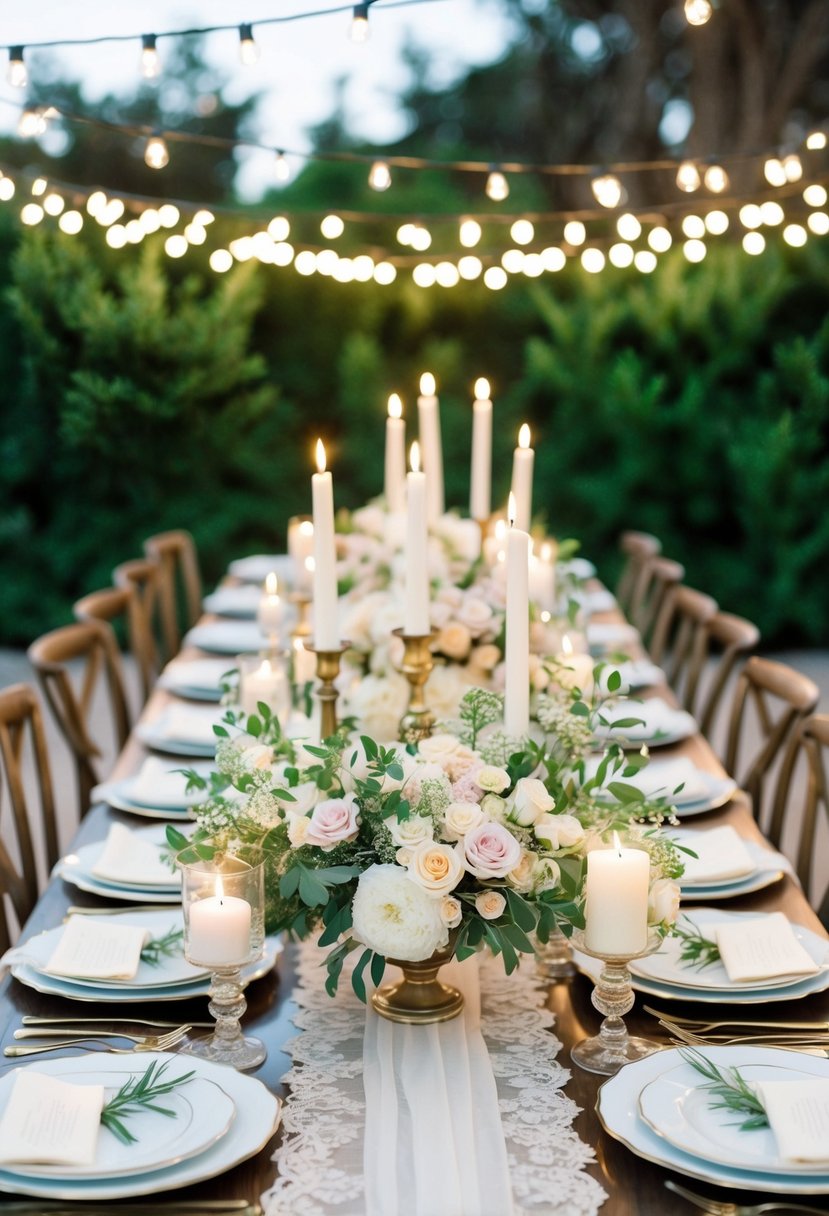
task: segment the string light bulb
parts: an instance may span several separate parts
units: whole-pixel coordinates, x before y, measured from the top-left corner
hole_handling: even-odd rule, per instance
[[[803,195],[804,201],[811,207],[821,207],[825,205],[827,201],[827,191],[824,186],[817,184],[811,184],[805,188]]]
[[[320,224],[320,230],[322,235],[327,239],[335,239],[342,235],[345,227],[344,223],[339,215],[331,214],[324,217]]]
[[[625,241],[632,241],[637,239],[641,233],[641,224],[637,217],[629,213],[620,216],[616,225],[618,235]]]
[[[584,243],[586,239],[586,229],[584,224],[580,221],[573,220],[565,224],[563,232],[564,238],[566,242],[573,246],[578,246]]]
[[[469,248],[474,247],[481,240],[482,230],[480,225],[476,220],[467,218],[461,221],[459,232],[459,239],[462,246]]]
[[[827,134],[823,131],[817,130],[810,133],[806,141],[806,148],[809,150],[822,150],[826,148],[827,144]]]
[[[391,186],[392,180],[390,170],[388,164],[384,161],[375,161],[371,167],[368,178],[368,184],[371,189],[380,192],[387,190]]]
[[[37,138],[46,132],[46,122],[41,108],[27,107],[21,112],[17,127],[17,133],[22,138]]]
[[[591,182],[591,189],[594,196],[599,205],[608,209],[612,209],[620,205],[626,198],[626,193],[618,177],[612,174],[606,173],[595,176]]]
[[[423,225],[416,225],[410,239],[410,243],[413,248],[419,252],[423,252],[431,246],[432,240],[430,232]]]
[[[503,202],[509,195],[509,185],[506,178],[502,172],[493,169],[489,174],[487,180],[485,190],[487,197],[496,202]]]
[[[684,161],[679,165],[676,175],[676,187],[686,193],[690,193],[699,189],[701,183],[701,179],[698,167],[693,161]]]
[[[534,226],[529,220],[523,219],[519,219],[514,222],[510,229],[511,236],[517,244],[526,245],[532,241],[534,236]]]
[[[367,41],[370,35],[368,16],[369,3],[358,3],[353,8],[352,17],[349,34],[351,41],[355,43],[363,43]]]
[[[159,133],[150,137],[147,141],[144,154],[144,162],[150,169],[161,170],[169,164],[169,151],[166,142]]]
[[[723,167],[718,164],[712,164],[707,167],[704,174],[704,183],[706,188],[712,193],[721,194],[728,189],[730,184],[728,175]]]
[[[785,185],[787,181],[786,171],[782,162],[778,157],[771,157],[766,160],[764,166],[764,175],[769,184],[773,186],[778,187]]]
[[[28,75],[24,59],[24,46],[14,46],[9,49],[9,59],[7,71],[7,80],[12,87],[24,89],[28,83]]]
[[[277,150],[275,159],[274,170],[275,176],[277,181],[284,182],[288,180],[290,176],[290,168],[286,157],[284,151]]]
[[[141,39],[142,45],[140,64],[142,76],[148,80],[156,79],[160,74],[161,68],[157,47],[157,38],[155,34],[144,34]]]
[[[697,27],[704,25],[710,20],[713,12],[713,8],[710,0],[685,0],[684,7],[684,12],[686,19],[690,25]]]
[[[765,250],[766,242],[763,234],[755,230],[751,230],[744,235],[742,241],[742,246],[745,252],[750,255],[755,256],[759,255]]]
[[[789,154],[782,160],[782,165],[786,180],[792,183],[799,181],[802,177],[803,171],[802,164],[799,157],[795,154]]]
[[[260,55],[260,50],[254,39],[251,23],[242,23],[239,27],[239,35],[240,41],[239,50],[240,60],[243,65],[250,66],[258,62]]]
[[[471,281],[479,277],[483,271],[483,265],[480,258],[474,255],[465,255],[458,260],[458,271],[461,278],[467,281]]]

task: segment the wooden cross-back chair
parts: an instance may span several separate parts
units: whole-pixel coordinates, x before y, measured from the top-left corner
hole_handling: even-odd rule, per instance
[[[16,684],[0,691],[0,765],[9,799],[12,826],[20,863],[18,868],[5,844],[0,838],[0,955],[11,945],[11,934],[3,895],[8,897],[19,925],[23,925],[37,901],[39,888],[33,832],[36,813],[42,834],[47,875],[59,857],[59,849],[53,792],[46,740],[40,708],[34,689],[27,684]],[[30,752],[36,778],[37,808],[27,792],[24,769],[27,737],[30,742]]]
[[[757,649],[761,636],[758,627],[748,619],[729,613],[718,611],[707,625],[709,655],[717,654],[716,666],[704,691],[697,713],[701,733],[710,740],[728,682],[742,661]]]
[[[76,620],[83,622],[94,621],[104,621],[110,624],[120,620],[124,621],[127,644],[135,662],[139,674],[142,704],[146,702],[154,685],[159,669],[158,652],[149,621],[145,614],[144,605],[134,585],[129,582],[122,586],[114,586],[89,593],[74,604],[73,611]]]
[[[80,811],[82,816],[89,807],[91,791],[100,780],[94,762],[102,753],[90,730],[90,717],[96,688],[102,678],[106,691],[108,712],[119,751],[125,745],[130,727],[130,717],[126,698],[119,650],[112,626],[97,620],[63,626],[44,635],[30,645],[28,655],[50,708],[73,754],[77,771]],[[82,663],[78,691],[76,692],[68,667],[74,660]]]
[[[650,653],[651,645],[659,615],[666,598],[673,589],[681,583],[685,576],[685,569],[680,563],[666,557],[658,556],[649,561],[644,571],[643,597],[636,611],[632,611],[631,620],[640,633]]]
[[[620,536],[619,547],[626,558],[616,587],[616,599],[629,620],[633,621],[641,606],[646,590],[648,581],[646,571],[648,563],[660,554],[662,546],[658,538],[648,533],[636,531],[626,531]]]
[[[760,823],[763,813],[765,779],[803,719],[814,711],[819,699],[819,690],[812,680],[788,665],[753,655],[746,663],[738,678],[730,713],[724,767],[750,796],[754,816]],[[749,707],[753,707],[761,736],[759,745],[746,763],[740,766],[740,754],[747,730]]]
[[[812,715],[802,720],[792,736],[781,767],[773,801],[768,836],[773,846],[782,849],[785,835],[792,831],[796,841],[792,857],[798,877],[813,907],[824,916],[829,912],[829,884],[821,891],[815,889],[813,870],[817,831],[821,812],[825,815],[825,823],[829,826],[829,787],[827,783],[826,756],[829,749],[829,715]],[[804,760],[806,769],[806,787],[801,801],[793,780]]]
[[[653,661],[663,666],[669,684],[685,709],[692,711],[708,651],[708,628],[718,609],[717,601],[704,593],[680,584],[669,587],[665,594],[654,624],[650,647],[650,651]]]
[[[167,659],[177,653],[181,645],[182,623],[188,628],[195,624],[201,614],[202,584],[195,543],[191,534],[183,530],[174,530],[150,536],[144,543],[145,555],[158,566],[158,598],[162,635]]]

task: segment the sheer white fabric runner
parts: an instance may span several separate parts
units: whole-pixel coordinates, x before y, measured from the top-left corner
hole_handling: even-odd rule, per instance
[[[440,1026],[415,1028],[396,1025],[378,1017],[356,1000],[345,972],[336,1000],[325,994],[321,952],[308,942],[299,947],[296,1024],[301,1033],[288,1046],[294,1064],[285,1079],[292,1089],[284,1111],[284,1141],[275,1154],[279,1177],[263,1199],[266,1216],[542,1216],[595,1216],[606,1195],[584,1168],[595,1154],[571,1129],[578,1107],[561,1092],[570,1074],[555,1061],[562,1044],[550,1033],[554,1015],[544,1008],[544,992],[530,960],[512,977],[504,976],[500,961],[487,958],[445,968],[441,975],[464,991],[466,1006],[463,1016]]]

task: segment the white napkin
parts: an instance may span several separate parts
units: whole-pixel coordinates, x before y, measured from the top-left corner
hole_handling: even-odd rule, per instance
[[[213,727],[221,722],[224,711],[214,707],[171,705],[149,725],[159,738],[175,741],[189,742],[206,745],[217,743]]]
[[[812,1078],[792,1081],[755,1081],[753,1086],[764,1107],[781,1157],[788,1162],[815,1164],[829,1163],[829,1078]]]
[[[753,982],[788,977],[815,975],[820,969],[796,938],[790,923],[783,913],[776,912],[768,915],[740,922],[735,921],[711,925],[706,935],[716,940],[729,980],[733,982]]]
[[[162,681],[165,685],[174,684],[212,691],[218,689],[223,677],[235,667],[234,661],[229,658],[181,659],[177,659],[168,664],[163,673]]]
[[[50,974],[72,978],[129,980],[135,977],[140,963],[141,951],[151,937],[149,931],[139,926],[107,922],[86,916],[72,916],[64,928],[57,945],[42,970]]]
[[[205,598],[204,605],[206,609],[219,615],[226,613],[242,613],[254,615],[257,609],[261,595],[261,588],[256,584],[246,584],[238,586],[220,586],[210,595]]]
[[[162,860],[158,844],[130,830],[121,824],[112,824],[103,849],[91,871],[93,875],[111,882],[126,883],[133,885],[145,885],[175,887],[180,883],[180,873],[172,871]]]
[[[586,632],[588,644],[591,651],[596,652],[605,652],[626,651],[640,644],[641,640],[638,631],[631,625],[621,622],[591,622],[587,624]]]
[[[612,611],[616,608],[616,600],[612,592],[605,588],[594,589],[576,594],[575,598],[584,612],[590,615],[603,612]]]
[[[148,757],[124,791],[131,801],[147,807],[184,807],[202,800],[204,796],[203,792],[195,791],[190,794],[185,793],[187,780],[183,773],[170,769],[170,763],[157,757]]]
[[[18,1071],[0,1125],[0,1162],[20,1164],[45,1163],[63,1165],[82,1166],[94,1164],[105,1091],[103,1085],[85,1085],[71,1084],[28,1068]]]
[[[725,826],[685,833],[681,838],[681,842],[697,854],[696,858],[681,854],[685,869],[681,880],[684,885],[710,883],[744,876],[754,872],[756,865],[744,842],[732,826]]]
[[[622,778],[618,773],[614,778],[639,788],[646,797],[665,796],[677,804],[701,800],[708,792],[705,773],[697,768],[690,759],[683,757],[675,757],[667,759],[653,760],[631,777]],[[602,759],[600,756],[587,758],[585,769],[587,778],[594,776]],[[637,706],[631,706],[630,717],[638,716]],[[673,792],[680,785],[684,786],[675,796]],[[614,717],[622,715],[614,711]]]

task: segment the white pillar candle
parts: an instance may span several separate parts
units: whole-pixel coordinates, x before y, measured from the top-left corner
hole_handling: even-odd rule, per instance
[[[248,715],[257,713],[258,702],[264,702],[279,718],[290,710],[290,693],[284,669],[266,657],[255,670],[247,671],[242,667],[240,671],[240,706],[243,712]]]
[[[328,651],[338,650],[340,646],[338,619],[338,606],[332,474],[325,471],[325,452],[322,441],[318,439],[316,448],[317,472],[312,477],[314,544],[313,592],[314,618],[314,645],[317,650]]]
[[[303,685],[314,680],[316,668],[315,655],[306,649],[302,638],[293,638],[293,682],[297,685]]]
[[[403,628],[405,633],[412,636],[422,636],[430,633],[429,585],[427,551],[428,540],[427,525],[427,486],[426,475],[420,471],[420,454],[418,442],[414,442],[411,447],[411,470],[407,476],[407,530],[405,555],[406,561],[404,614]]]
[[[264,635],[273,638],[279,634],[282,625],[283,613],[283,607],[281,599],[278,593],[278,582],[276,573],[272,571],[266,576],[265,585],[259,603],[257,611],[257,619],[260,630]]]
[[[405,509],[406,470],[405,465],[405,423],[402,416],[402,403],[398,394],[394,393],[388,399],[388,416],[386,420],[385,447],[384,489],[387,511],[394,513],[402,513]]]
[[[305,517],[294,517],[288,524],[288,550],[292,565],[295,590],[302,593],[310,591],[312,584],[312,571],[308,563],[313,556],[314,544],[314,527],[312,519]]]
[[[555,567],[553,559],[553,547],[546,541],[541,547],[539,555],[535,555],[534,548],[530,560],[530,599],[544,611],[551,612],[555,609]]]
[[[587,856],[585,923],[585,942],[587,949],[598,954],[633,957],[646,947],[648,932],[648,897],[650,862],[649,855],[643,850],[621,847],[618,835],[615,831],[611,849],[592,850]]]
[[[527,736],[529,729],[529,602],[528,582],[529,572],[529,534],[514,525],[515,504],[511,493],[509,505],[510,528],[507,535],[506,560],[507,584],[505,668],[504,728],[507,735],[517,738]]]
[[[474,385],[475,397],[473,408],[473,423],[471,468],[470,517],[482,523],[488,520],[491,512],[491,469],[492,423],[493,407],[490,398],[490,384],[485,378],[479,378]]]
[[[515,498],[516,510],[515,523],[519,529],[529,532],[532,518],[532,495],[534,452],[530,444],[530,428],[525,422],[519,430],[518,445],[514,451],[511,491]]]
[[[188,956],[190,961],[206,966],[241,966],[249,960],[251,949],[251,905],[241,898],[224,895],[220,875],[216,880],[215,895],[194,901],[190,906],[189,915]]]
[[[418,399],[419,438],[421,453],[422,467],[426,477],[428,513],[428,522],[435,522],[444,512],[444,485],[439,406],[438,398],[435,394],[436,385],[434,376],[429,372],[421,374],[420,383],[420,395]]]

